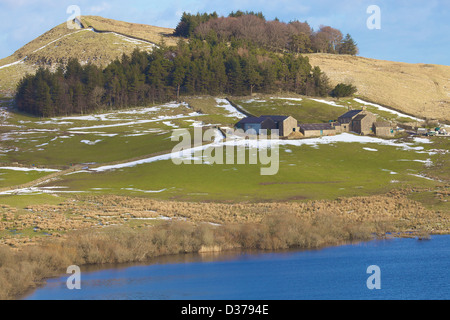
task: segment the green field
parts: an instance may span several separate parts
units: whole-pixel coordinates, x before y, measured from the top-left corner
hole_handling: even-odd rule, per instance
[[[261,176],[260,170],[264,165],[241,164],[187,164],[175,165],[170,159],[113,170],[95,173],[82,172],[65,176],[48,186],[65,186],[74,191],[85,191],[98,194],[118,194],[135,195],[163,199],[236,202],[243,201],[290,201],[334,198],[385,193],[395,188],[416,185],[432,187],[442,184],[419,176],[424,169],[424,162],[431,157],[427,154],[419,154],[414,151],[394,147],[375,144],[347,143],[336,143],[317,146],[282,146],[280,150],[280,165],[278,173],[272,176]],[[368,151],[362,148],[375,149],[379,151]]]
[[[345,107],[337,107],[318,102],[308,99],[302,99],[302,101],[294,100],[275,99],[270,97],[257,99],[234,99],[235,103],[241,106],[246,110],[256,116],[277,114],[280,115],[291,116],[295,118],[301,123],[325,123],[331,120],[335,120],[346,111]]]
[[[0,167],[0,188],[19,185],[44,177],[49,174],[45,172],[31,171],[26,172],[9,170],[1,169]]]
[[[280,147],[279,172],[272,176],[262,176],[260,171],[265,165],[248,164],[248,156],[245,164],[190,164],[176,165],[169,160],[163,160],[101,172],[81,170],[77,172],[59,176],[58,179],[39,186],[48,188],[53,187],[63,187],[42,195],[44,199],[65,199],[71,191],[86,194],[113,194],[185,201],[224,201],[228,202],[289,201],[298,201],[380,194],[396,189],[410,187],[438,188],[448,182],[448,153],[428,153],[432,149],[449,150],[448,138],[433,138],[434,143],[419,143],[412,140],[397,141],[390,145],[380,138],[369,143],[357,142],[309,143],[298,145],[288,142]],[[125,110],[117,112],[108,111],[102,114],[48,119],[40,119],[21,114],[10,113],[1,132],[3,139],[0,151],[2,166],[10,166],[14,163],[21,165],[63,169],[75,164],[85,164],[92,169],[99,166],[130,162],[137,159],[143,159],[170,152],[177,143],[169,140],[173,128],[187,128],[192,132],[194,123],[200,123],[204,125],[229,126],[240,119],[231,116],[214,97],[188,98],[188,104],[172,104]],[[251,98],[235,98],[233,101],[256,115],[267,114],[291,115],[306,122],[325,122],[342,114],[347,109],[302,97],[292,99],[268,97]],[[2,170],[0,176],[0,188],[26,183],[49,173]],[[0,195],[0,202],[22,204],[17,195]],[[356,106],[356,102],[350,100],[332,101],[327,102]],[[38,203],[40,194],[22,195]],[[434,205],[432,201],[424,195],[416,197]]]
[[[195,116],[189,116],[194,111],[182,105],[182,106],[166,108],[154,107],[131,109],[128,114],[126,110],[115,113],[110,112],[96,115],[73,117],[63,117],[51,119],[41,119],[20,114],[16,114],[8,119],[8,126],[2,127],[0,133],[3,137],[0,153],[0,163],[6,164],[16,162],[26,166],[67,167],[74,164],[93,163],[104,163],[129,159],[171,150],[176,143],[169,140],[174,127],[185,127],[191,129],[193,121],[211,120],[211,116],[199,114]]]
[[[247,111],[256,116],[277,114],[282,115],[291,116],[297,119],[301,123],[325,123],[331,121],[335,121],[351,107],[354,109],[362,109],[363,105],[349,98],[344,98],[339,100],[331,99],[326,100],[321,98],[314,99],[306,97],[296,96],[281,99],[276,97],[262,95],[255,98],[240,98],[232,99],[236,104],[243,107]],[[380,119],[392,121],[407,122],[414,121],[406,117],[401,117],[386,111],[380,110],[372,106],[367,106],[367,110],[377,115]]]

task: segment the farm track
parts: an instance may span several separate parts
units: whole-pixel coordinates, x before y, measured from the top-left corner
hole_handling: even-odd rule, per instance
[[[98,164],[92,165],[78,164],[73,166],[68,169],[63,170],[52,173],[48,175],[26,183],[14,186],[0,188],[0,192],[12,190],[29,188],[36,187],[42,184],[47,181],[56,179],[61,176],[80,170],[88,166],[87,170],[99,167],[101,166],[114,165],[140,160],[156,156],[167,154],[171,152],[171,150],[166,150],[159,152],[150,154],[129,159],[124,160]]]
[[[0,193],[2,192],[19,189],[23,189],[35,187],[47,181],[55,179],[59,177],[60,176],[79,170],[83,167],[85,166],[81,165],[76,165],[68,169],[64,170],[55,172],[48,175],[29,182],[22,184],[8,187],[0,188]]]
[[[92,165],[81,164],[77,164],[67,169],[55,172],[45,176],[29,182],[23,184],[12,186],[0,188],[0,193],[3,192],[13,190],[31,188],[36,187],[48,181],[55,180],[60,177],[73,172],[81,170],[87,167],[87,171],[100,167],[116,165],[124,163],[132,162],[154,157],[162,155],[170,154],[173,150],[167,150],[163,151],[157,152],[150,154],[141,156],[123,160],[104,163]],[[213,143],[206,143],[202,146],[208,145]]]
[[[256,116],[245,109],[241,106],[240,106],[235,103],[229,98],[227,97],[226,99],[234,108],[248,117],[256,117]]]

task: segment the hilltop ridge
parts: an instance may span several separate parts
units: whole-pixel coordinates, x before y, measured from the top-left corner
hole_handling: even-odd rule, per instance
[[[168,45],[174,45],[180,38],[172,37],[173,29],[118,21],[96,16],[82,16],[81,21],[85,28],[75,29],[69,29],[65,22],[46,32],[19,49],[10,56],[0,60],[0,94],[12,96],[19,80],[28,73],[33,74],[41,65],[54,70],[61,64],[65,63],[71,58],[77,58],[82,64],[91,63],[103,67],[124,54],[130,54],[136,48],[149,51],[163,40]]]
[[[84,16],[80,18],[84,28],[71,29],[67,28],[66,22],[59,25],[46,32],[16,51],[10,57],[0,60],[0,67],[4,65],[27,57],[26,61],[33,62],[39,62],[41,61],[51,63],[60,59],[67,60],[72,57],[73,51],[68,50],[70,45],[81,47],[83,45],[81,52],[76,52],[82,54],[81,61],[85,56],[91,58],[100,45],[106,42],[101,35],[111,35],[119,38],[122,36],[128,38],[123,41],[134,44],[145,43],[158,44],[163,38],[167,45],[174,45],[179,39],[172,36],[173,29],[141,24],[129,23],[105,18],[97,16]],[[94,31],[91,33],[83,34],[83,38],[72,38],[81,31]],[[108,52],[103,52],[104,56],[98,57],[102,62],[107,63]],[[89,43],[90,38],[94,38],[99,44]],[[113,48],[119,51],[129,51],[124,48]],[[102,47],[103,51],[107,51],[108,47]],[[88,51],[86,47],[87,44],[91,45]],[[116,45],[123,45],[123,43],[116,43]]]
[[[311,64],[319,66],[328,76],[334,85],[341,82],[354,84],[358,89],[358,95],[370,101],[390,107],[421,118],[431,118],[450,121],[450,66],[429,64],[414,64],[372,59],[357,56],[322,54],[308,54]]]
[[[27,44],[8,57],[0,60],[0,94],[10,96],[14,94],[17,83],[27,73],[33,74],[40,65],[53,69],[75,56],[82,64],[92,63],[103,67],[124,54],[130,54],[136,47],[149,52],[156,45],[163,41],[168,45],[175,45],[181,38],[172,36],[174,29],[119,21],[96,16],[81,16],[84,29],[68,29],[65,22],[50,30]],[[354,84],[358,89],[357,95],[375,103],[381,104],[418,117],[450,121],[450,66],[423,64],[412,64],[371,59],[357,56],[326,54],[307,54],[312,66],[319,66],[327,75],[333,85],[341,82]]]

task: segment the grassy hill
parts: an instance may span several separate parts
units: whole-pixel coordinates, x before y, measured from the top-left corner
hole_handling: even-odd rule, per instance
[[[90,62],[100,66],[105,66],[124,53],[129,54],[137,47],[143,50],[150,50],[163,40],[168,45],[175,45],[179,38],[171,36],[173,29],[164,28],[147,25],[122,22],[95,16],[87,16],[81,18],[84,29],[69,29],[65,22],[50,30],[21,48],[9,57],[0,60],[0,95],[10,95],[14,92],[17,82],[27,73],[33,73],[41,65],[55,69],[61,63],[67,62],[69,58],[76,57],[82,63]]]
[[[118,21],[95,16],[83,16],[81,19],[84,29],[68,29],[65,22],[56,27],[22,47],[9,57],[0,60],[0,95],[11,96],[14,92],[18,81],[27,73],[33,73],[41,64],[53,69],[75,56],[83,63],[91,62],[98,65],[104,66],[124,53],[130,53],[137,47],[143,50],[150,50],[162,40],[168,45],[175,45],[180,38],[171,36],[173,29]],[[352,83],[358,87],[358,95],[366,100],[381,104],[421,118],[431,118],[450,121],[450,66],[422,64],[411,64],[377,60],[359,57],[325,54],[308,54],[311,65],[320,67],[328,75],[333,85],[342,82]]]
[[[450,66],[423,64],[412,64],[379,60],[343,55],[319,54],[310,54],[308,56],[312,65],[317,65],[327,74],[333,84],[344,82],[353,83],[358,89],[358,94],[366,99],[421,118],[431,118],[450,121]]]

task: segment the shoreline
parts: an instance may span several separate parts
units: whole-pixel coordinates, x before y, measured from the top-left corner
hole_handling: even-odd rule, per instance
[[[120,263],[108,263],[79,265],[83,272],[99,272],[109,270],[119,270],[139,266],[146,266],[172,264],[194,263],[197,262],[202,263],[209,262],[226,261],[232,258],[240,255],[269,254],[294,253],[313,251],[318,251],[330,248],[368,243],[375,241],[383,241],[399,239],[415,239],[418,241],[431,241],[434,236],[449,236],[450,232],[425,235],[415,234],[409,231],[399,232],[394,234],[376,235],[374,234],[372,239],[348,241],[343,241],[325,244],[319,247],[311,248],[294,247],[286,249],[265,250],[261,249],[249,249],[237,247],[208,251],[203,251],[202,248],[197,251],[154,256],[146,261],[131,261]],[[24,293],[14,298],[16,300],[25,300],[35,292],[45,287],[49,280],[71,276],[69,274],[62,272],[56,275],[41,279],[40,283],[37,287],[30,288]]]
[[[330,248],[355,245],[366,243],[366,244],[377,241],[386,241],[400,239],[416,239],[416,241],[432,241],[435,236],[450,236],[450,232],[446,233],[432,234],[425,238],[408,232],[404,232],[393,235],[390,234],[374,236],[374,238],[369,240],[359,240],[325,245],[315,248],[294,248],[274,250],[265,250],[238,248],[231,248],[220,251],[194,252],[190,252],[166,255],[156,256],[146,261],[135,262],[95,264],[81,265],[82,273],[89,273],[100,272],[110,270],[121,270],[134,267],[143,266],[164,265],[193,263],[203,263],[210,262],[227,261],[241,255],[279,254],[288,253],[296,253],[312,251],[318,251]],[[26,300],[38,290],[45,288],[49,280],[67,277],[71,276],[66,273],[59,273],[61,274],[42,279],[42,284],[28,290],[24,293],[14,299],[16,300]]]
[[[212,262],[226,260],[230,257],[246,254],[269,254],[292,253],[323,250],[323,249],[363,243],[367,243],[373,241],[385,240],[387,238],[375,238],[367,241],[359,241],[344,243],[325,245],[319,248],[312,248],[308,249],[300,248],[295,248],[275,250],[256,250],[241,248],[233,248],[217,251],[195,252],[190,252],[167,255],[156,256],[146,261],[136,262],[114,263],[96,264],[80,265],[81,272],[99,272],[109,270],[125,269],[136,266],[146,266],[172,264],[178,264],[198,262]],[[38,290],[44,288],[49,280],[61,278],[70,275],[66,273],[61,273],[61,274],[43,279],[42,278],[43,284],[31,289],[22,295],[16,297],[16,300],[24,300]],[[202,260],[204,256],[209,256],[211,259]],[[191,261],[184,261],[187,259],[191,258]],[[87,270],[83,270],[83,268],[87,268]]]
[[[450,221],[446,214],[439,215],[414,201],[408,200],[400,194],[395,193],[383,196],[360,197],[331,201],[316,201],[308,203],[292,203],[224,204],[184,203],[122,197],[83,197],[83,206],[70,201],[67,206],[38,206],[30,215],[30,219],[38,213],[53,213],[57,211],[78,210],[77,215],[90,216],[104,211],[108,216],[127,217],[126,212],[133,212],[134,217],[148,216],[157,217],[163,216],[171,218],[162,220],[139,220],[138,224],[121,224],[100,228],[89,225],[68,225],[62,219],[60,228],[66,232],[37,240],[34,244],[12,247],[0,244],[0,299],[12,299],[23,298],[25,294],[42,285],[45,280],[63,274],[70,265],[85,266],[90,265],[105,266],[113,264],[152,262],[156,257],[171,256],[188,253],[220,255],[232,251],[259,250],[265,252],[276,252],[282,250],[308,250],[386,238],[414,237],[424,239],[436,234],[450,234]]]

